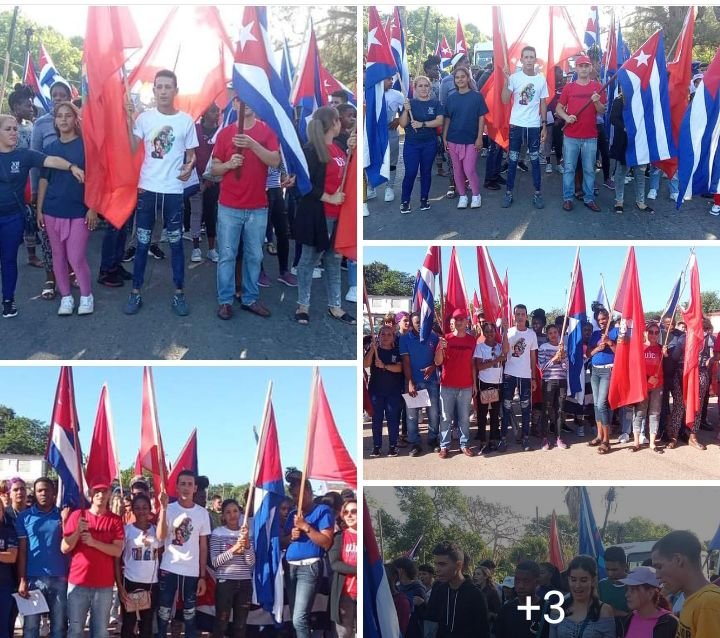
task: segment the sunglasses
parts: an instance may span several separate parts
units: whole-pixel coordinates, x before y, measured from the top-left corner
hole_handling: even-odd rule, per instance
[[[349,510],[345,510],[343,513],[344,516],[352,515],[355,516],[357,515],[357,509],[353,509]]]

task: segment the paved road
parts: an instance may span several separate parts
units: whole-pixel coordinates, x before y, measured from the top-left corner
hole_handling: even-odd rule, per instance
[[[587,436],[580,438],[573,434],[565,434],[563,438],[571,446],[564,450],[554,447],[548,451],[539,450],[540,441],[534,437],[530,439],[533,450],[524,453],[518,445],[512,444],[506,452],[468,458],[460,453],[458,441],[453,441],[450,456],[444,460],[423,445],[424,451],[422,456],[408,457],[409,447],[400,449],[398,457],[368,458],[372,447],[371,423],[365,422],[363,433],[363,480],[393,480],[403,483],[414,480],[610,480],[714,480],[720,479],[720,441],[716,437],[717,432],[701,432],[698,438],[708,446],[707,451],[700,451],[685,445],[658,455],[646,447],[636,453],[630,452],[631,444],[618,444],[616,438],[611,438],[612,450],[610,454],[602,456],[586,444],[591,438],[590,428],[586,427]],[[711,399],[710,419],[717,423],[716,399]],[[426,442],[426,426],[421,424],[421,436]],[[477,429],[475,424],[471,424],[471,434],[474,438]],[[387,451],[387,438],[385,430],[383,454]],[[476,449],[477,440],[473,440],[471,446]]]
[[[720,219],[707,214],[712,201],[699,197],[684,203],[680,211],[675,211],[675,203],[669,199],[667,181],[662,178],[658,200],[650,203],[657,212],[652,216],[634,209],[634,182],[625,186],[625,212],[622,216],[613,212],[614,192],[602,186],[596,201],[604,212],[593,213],[576,200],[573,212],[562,211],[562,177],[559,173],[544,174],[545,166],[541,166],[545,209],[541,211],[534,209],[531,202],[533,189],[531,173],[518,172],[515,190],[515,201],[510,209],[500,208],[505,190],[493,191],[482,188],[482,207],[478,209],[457,210],[457,199],[445,199],[449,178],[433,175],[429,211],[419,211],[419,180],[413,189],[412,214],[400,215],[400,190],[404,169],[401,158],[395,188],[395,202],[384,203],[384,185],[377,189],[377,198],[369,201],[370,216],[364,218],[364,240],[483,240],[561,239],[670,240],[715,240],[720,236]],[[485,173],[485,157],[477,161],[482,184]],[[602,171],[597,171],[596,184],[602,183]]]
[[[19,313],[14,319],[0,319],[0,359],[35,359],[68,360],[76,359],[111,360],[125,359],[214,360],[243,359],[265,360],[288,359],[354,359],[356,355],[356,327],[345,325],[327,316],[325,286],[322,280],[314,280],[310,326],[301,326],[293,320],[297,298],[296,290],[277,283],[278,267],[277,257],[265,255],[264,264],[273,286],[261,291],[261,300],[272,312],[271,319],[263,319],[234,306],[235,314],[231,321],[222,321],[216,317],[216,266],[212,262],[190,263],[190,242],[184,241],[186,264],[186,293],[190,310],[189,316],[180,319],[171,311],[170,302],[173,291],[168,244],[160,244],[168,257],[160,262],[149,257],[143,296],[144,305],[138,315],[129,317],[121,312],[131,286],[111,289],[94,283],[95,313],[90,316],[57,317],[58,300],[46,301],[40,297],[45,271],[25,265],[26,251],[21,247],[19,257],[19,279],[16,297]],[[94,281],[99,266],[102,231],[95,231],[89,247],[89,259]],[[346,310],[356,316],[355,305],[345,302]],[[343,297],[348,288],[343,274]],[[124,264],[131,271],[131,264]]]

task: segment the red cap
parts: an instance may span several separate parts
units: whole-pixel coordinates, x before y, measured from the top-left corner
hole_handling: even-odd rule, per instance
[[[453,311],[452,316],[453,319],[459,319],[457,318],[467,319],[467,311],[459,308]]]
[[[110,489],[111,485],[104,481],[98,481],[91,484],[91,491],[94,492]]]
[[[575,64],[576,66],[583,65],[592,65],[592,63],[589,57],[584,55],[582,55],[575,58]]]

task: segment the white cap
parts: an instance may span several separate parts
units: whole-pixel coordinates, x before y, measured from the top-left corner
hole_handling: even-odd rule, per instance
[[[502,582],[502,587],[510,588],[514,588],[515,580],[514,576],[507,576]]]
[[[654,587],[660,587],[661,584],[656,575],[656,571],[654,568],[647,566],[640,566],[630,572],[625,579],[621,579],[618,581],[626,585],[648,585]]]

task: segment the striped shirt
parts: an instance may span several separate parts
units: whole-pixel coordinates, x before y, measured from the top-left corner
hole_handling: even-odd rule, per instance
[[[566,379],[567,373],[567,357],[558,362],[550,363],[550,361],[557,352],[559,348],[559,344],[554,346],[550,342],[546,342],[539,347],[538,352],[538,364],[542,372],[542,378],[545,380],[561,380]]]
[[[240,535],[240,530],[231,530],[223,526],[214,529],[210,537],[210,556],[212,565],[216,571],[216,579],[239,580],[248,580],[252,578],[255,561],[255,553],[252,544],[252,534],[250,534],[248,550],[241,554],[233,554],[232,549]]]

